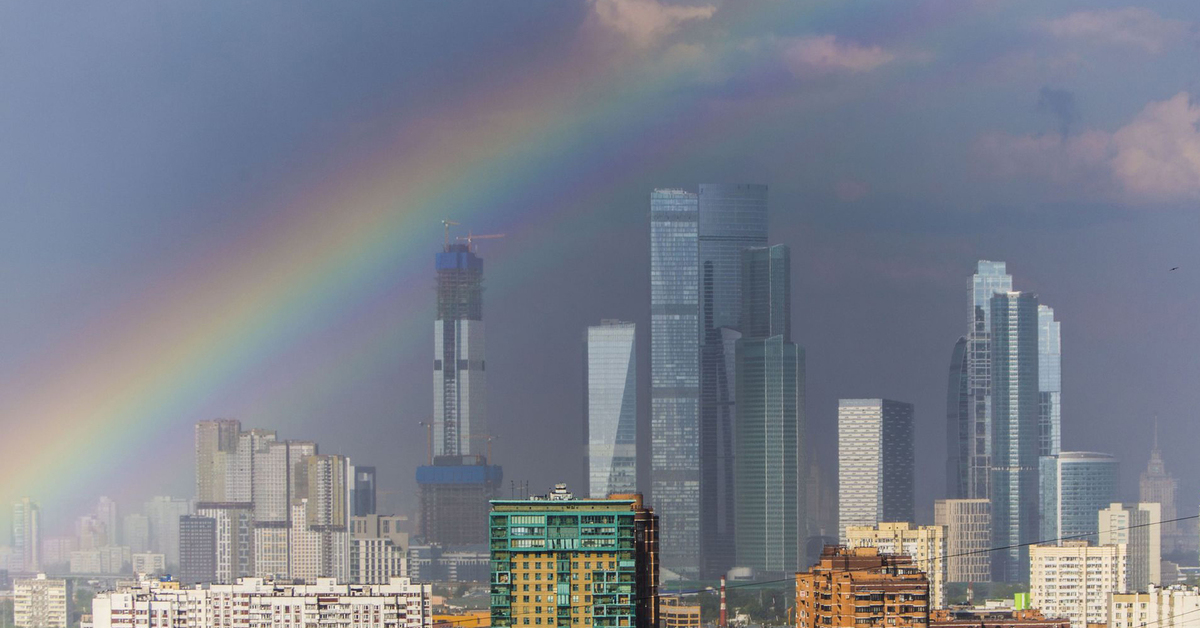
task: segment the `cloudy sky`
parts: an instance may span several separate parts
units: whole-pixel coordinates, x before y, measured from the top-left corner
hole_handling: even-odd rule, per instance
[[[579,481],[582,330],[604,318],[648,320],[648,194],[654,187],[693,187],[702,182],[756,182],[770,185],[771,240],[793,246],[795,337],[808,348],[809,434],[824,453],[834,441],[837,398],[885,396],[915,403],[918,423],[918,513],[927,517],[942,488],[946,371],[953,343],[966,328],[969,278],[978,259],[1006,260],[1017,285],[1055,308],[1063,326],[1064,448],[1115,452],[1130,491],[1149,453],[1151,417],[1160,416],[1167,465],[1182,477],[1182,513],[1198,502],[1200,311],[1200,5],[1191,0],[1141,3],[948,0],[890,3],[609,0],[452,1],[439,3],[0,3],[0,362],[0,500],[29,494],[43,502],[51,527],[61,529],[100,493],[133,505],[152,493],[192,494],[191,425],[199,419],[231,416],[379,467],[384,504],[403,512],[415,506],[413,474],[425,451],[424,421],[432,412],[433,255],[441,244],[443,217],[463,222],[455,233],[505,233],[478,248],[486,260],[489,393],[496,457],[508,477],[540,489],[557,480]]]

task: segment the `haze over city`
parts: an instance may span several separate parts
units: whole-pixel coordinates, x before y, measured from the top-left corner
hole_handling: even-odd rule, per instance
[[[945,495],[947,372],[955,342],[969,327],[971,277],[979,260],[1005,261],[1015,289],[1036,293],[1062,324],[1062,449],[1109,452],[1121,461],[1122,499],[1134,500],[1158,416],[1161,452],[1179,483],[1180,515],[1194,515],[1200,498],[1197,464],[1200,280],[1200,100],[1200,6],[1193,3],[935,1],[864,6],[834,2],[776,3],[539,0],[519,3],[185,4],[90,4],[0,3],[0,261],[0,503],[36,497],[48,530],[65,530],[102,493],[130,506],[158,494],[194,496],[195,423],[228,416],[376,467],[381,509],[416,516],[416,467],[426,461],[435,306],[434,256],[449,238],[504,233],[474,243],[486,266],[487,400],[493,456],[509,480],[541,492],[557,482],[582,483],[583,334],[603,319],[633,320],[638,328],[641,436],[649,432],[650,200],[652,190],[715,183],[757,183],[769,188],[769,241],[791,249],[791,337],[806,350],[807,436],[831,488],[836,476],[837,406],[841,398],[890,398],[914,404],[916,520],[933,521],[933,501]]]

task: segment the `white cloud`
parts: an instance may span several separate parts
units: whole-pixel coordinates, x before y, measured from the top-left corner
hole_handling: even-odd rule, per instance
[[[1062,17],[1041,22],[1039,27],[1056,37],[1086,40],[1101,43],[1111,43],[1137,47],[1152,53],[1160,52],[1169,45],[1186,37],[1190,29],[1189,23],[1178,20],[1164,18],[1151,10],[1137,7],[1129,7],[1120,9],[1075,12]]]
[[[1187,93],[1182,92],[1167,100],[1150,103],[1128,124],[1113,132],[1094,130],[1068,137],[1056,135],[1017,135],[994,133],[986,135],[977,142],[976,150],[985,159],[993,175],[1003,178],[1022,178],[1041,181],[1073,194],[1108,196],[1131,202],[1147,201],[1164,202],[1200,199],[1200,104],[1194,104]]]
[[[866,72],[875,69],[896,59],[896,55],[878,46],[865,46],[837,39],[833,34],[796,39],[787,44],[783,52],[784,61],[792,72],[798,76],[820,75],[843,72],[850,73]]]
[[[658,38],[664,37],[676,31],[684,24],[691,21],[704,21],[712,17],[716,10],[715,6],[693,6],[665,4],[657,0],[591,0],[593,14],[602,25],[624,36],[637,45],[646,47]]]

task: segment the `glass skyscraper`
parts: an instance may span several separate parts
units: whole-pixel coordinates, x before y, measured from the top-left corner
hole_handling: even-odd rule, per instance
[[[736,413],[735,374],[729,367],[735,360],[735,345],[742,329],[742,252],[749,247],[764,247],[768,242],[768,190],[766,185],[740,184],[701,184],[698,197],[698,221],[700,330],[700,440],[702,573],[713,577],[725,574],[735,563],[734,421]]]
[[[1061,448],[1061,365],[1060,322],[1054,319],[1054,310],[1048,306],[1039,305],[1038,310],[1039,378],[1039,452],[1041,456],[1050,456],[1057,455]]]
[[[973,426],[970,420],[969,367],[967,360],[968,338],[960,337],[954,347],[949,368],[947,392],[947,439],[946,494],[952,499],[966,499],[965,495],[971,494],[970,485],[970,467],[975,440],[973,434]]]
[[[993,546],[1007,548],[996,552],[992,558],[993,578],[998,581],[1016,582],[1027,578],[1029,563],[1028,549],[1024,544],[1036,541],[1039,533],[1038,494],[1039,439],[1038,434],[1039,403],[1038,382],[1038,307],[1036,295],[1020,292],[996,293],[991,299],[990,318],[990,365],[992,441],[990,498],[992,505]]]
[[[914,436],[912,404],[884,399],[840,399],[838,409],[838,525],[841,542],[846,542],[846,526],[874,526],[881,522],[912,522],[914,493]]]
[[[1119,463],[1112,455],[1093,452],[1062,452],[1058,455],[1041,458],[1040,479],[1041,487],[1041,522],[1038,540],[1088,540],[1096,544],[1100,512],[1116,500],[1119,484]]]
[[[790,251],[785,245],[749,249],[743,252],[743,292],[742,337],[736,344],[736,448],[735,463],[736,565],[774,574],[793,573],[799,568],[799,547],[804,487],[798,483],[804,429],[804,352],[790,339]]]
[[[585,391],[585,419],[586,469],[589,498],[602,499],[613,493],[636,493],[637,469],[636,458],[637,402],[636,347],[636,328],[634,323],[605,319],[600,326],[588,326],[585,347],[586,380]]]
[[[437,293],[437,315],[435,323],[433,455],[440,456],[482,455],[486,449],[486,441],[471,436],[486,436],[484,330],[482,316],[483,262],[467,244],[452,244],[447,242],[442,252],[436,253]]]
[[[992,442],[992,377],[995,370],[992,363],[991,332],[991,298],[998,293],[1006,293],[1012,291],[1012,277],[1006,273],[1006,263],[981,260],[972,279],[970,332],[967,337],[966,357],[968,400],[967,414],[963,417],[967,424],[963,432],[970,441],[967,447],[966,480],[967,494],[956,496],[960,498],[990,498],[989,486],[993,451]]]
[[[700,568],[700,470],[699,449],[700,353],[698,234],[698,199],[696,194],[680,190],[655,190],[651,196],[651,258],[650,273],[651,295],[651,467],[653,504],[660,517],[662,565],[679,573],[696,576]]]

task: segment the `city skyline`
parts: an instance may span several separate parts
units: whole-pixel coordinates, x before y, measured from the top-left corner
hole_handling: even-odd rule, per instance
[[[1200,477],[1184,446],[1200,436],[1190,412],[1200,401],[1190,382],[1200,365],[1190,315],[1199,305],[1192,199],[1200,192],[1180,160],[1196,132],[1190,78],[1198,71],[1187,33],[1200,19],[1194,6],[1168,2],[1098,9],[1085,3],[997,8],[924,3],[921,21],[893,7],[868,18],[836,6],[747,8],[724,5],[682,13],[662,8],[659,27],[613,18],[610,1],[525,7],[509,15],[492,8],[445,8],[419,29],[403,7],[361,6],[336,16],[298,10],[276,31],[274,13],[262,7],[225,8],[226,21],[196,27],[189,8],[70,14],[59,24],[36,6],[5,6],[1,23],[17,25],[4,45],[39,53],[0,55],[0,67],[20,96],[3,104],[0,198],[9,218],[0,245],[12,257],[0,273],[12,293],[0,315],[1,504],[29,497],[40,504],[44,537],[55,536],[106,494],[126,509],[159,495],[191,496],[191,425],[221,416],[319,441],[327,451],[375,462],[382,511],[416,512],[415,467],[423,462],[429,416],[434,282],[429,261],[449,219],[452,237],[502,232],[508,237],[477,244],[488,261],[488,327],[488,397],[495,456],[510,477],[538,487],[578,476],[578,455],[570,447],[538,448],[521,433],[554,434],[555,443],[580,443],[580,330],[606,315],[651,328],[647,195],[657,188],[689,188],[699,181],[749,182],[770,186],[771,240],[792,247],[793,340],[807,349],[809,429],[824,476],[832,477],[837,399],[880,396],[915,404],[917,520],[927,521],[943,491],[947,352],[964,330],[962,282],[978,260],[1005,260],[1020,290],[1043,295],[1062,325],[1063,450],[1121,453],[1121,499],[1129,501],[1152,438],[1146,422],[1162,417],[1161,457],[1179,478],[1180,515],[1193,514]],[[1127,161],[1158,127],[1179,138],[1179,151],[1151,152],[1150,171],[1184,174],[1143,180]],[[643,422],[650,417],[649,341],[638,360]],[[69,35],[86,24],[100,33],[127,27],[123,43]],[[1140,23],[1140,37],[1122,37],[1111,29]],[[316,57],[311,73],[294,70]]]

